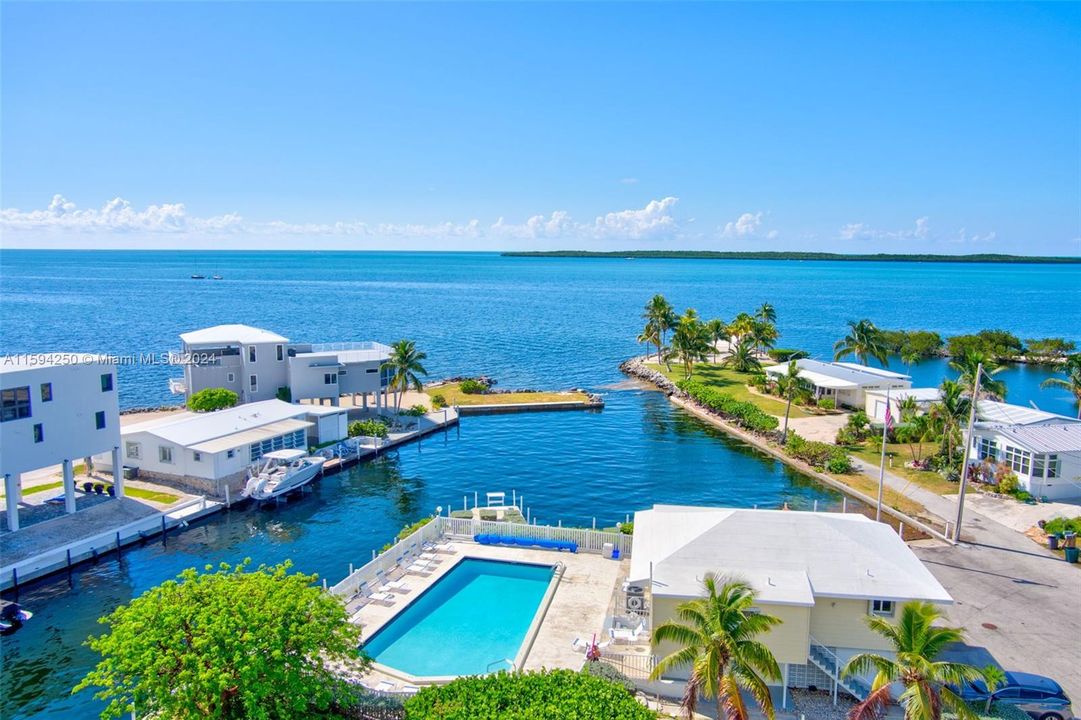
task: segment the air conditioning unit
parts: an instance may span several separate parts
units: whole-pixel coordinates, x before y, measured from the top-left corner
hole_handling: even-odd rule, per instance
[[[639,586],[635,585],[627,585],[625,588],[625,593],[628,595],[635,595],[640,596],[644,595],[645,591],[644,587]]]
[[[626,598],[626,608],[628,612],[639,613],[645,611],[646,607],[645,597],[642,595],[629,595]]]

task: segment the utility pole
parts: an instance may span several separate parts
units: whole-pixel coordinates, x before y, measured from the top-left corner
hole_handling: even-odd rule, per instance
[[[973,432],[976,415],[982,370],[982,363],[978,363],[972,389],[968,427],[968,435],[965,439],[965,449],[963,455],[958,502],[958,510],[953,538],[955,542],[960,542],[966,490],[971,450],[973,442]]]
[[[885,461],[888,432],[892,420],[890,392],[889,386],[887,389],[885,417],[883,424],[883,431],[881,441],[881,446],[880,469],[877,500],[876,511],[876,522],[881,520],[884,486]]]

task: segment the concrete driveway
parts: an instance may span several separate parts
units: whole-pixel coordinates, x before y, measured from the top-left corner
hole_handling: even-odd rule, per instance
[[[1061,684],[1073,700],[1075,713],[1081,706],[1081,566],[1068,564],[1017,532],[978,513],[970,512],[966,518],[965,535],[971,541],[955,547],[938,544],[912,548],[956,600],[946,611],[951,623],[967,629],[967,645],[952,649],[950,654],[957,659],[982,666],[994,661],[1006,670],[1028,671],[1052,677]]]

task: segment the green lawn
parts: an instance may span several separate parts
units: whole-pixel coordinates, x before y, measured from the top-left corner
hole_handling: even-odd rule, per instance
[[[768,414],[784,417],[786,403],[782,400],[761,395],[751,389],[747,384],[750,379],[750,375],[711,363],[698,363],[693,366],[692,379],[731,395],[738,400],[751,402]],[[685,378],[683,369],[674,363],[669,371],[665,366],[654,363],[645,363],[652,369],[657,370],[673,381],[678,382]],[[794,403],[791,408],[790,418],[809,417],[808,413]]]
[[[958,493],[958,484],[947,480],[936,472],[919,470],[905,467],[905,463],[912,460],[912,453],[908,444],[902,443],[889,443],[887,447],[887,470],[916,484],[923,488],[941,495]],[[880,452],[864,445],[847,447],[851,454],[877,467],[881,460]],[[922,451],[921,459],[938,452],[938,442],[921,443]],[[892,454],[893,466],[889,467],[889,459]]]
[[[425,391],[430,397],[441,394],[447,404],[453,406],[528,403],[548,403],[577,401],[582,402],[588,400],[588,396],[584,393],[576,392],[521,392],[486,394],[467,394],[461,391],[459,383],[450,383],[442,385],[425,387]]]
[[[138,488],[128,486],[124,489],[127,496],[167,504],[175,502],[180,497],[169,493],[154,491]],[[33,486],[23,490],[21,495],[25,496],[62,488],[63,481],[56,482]],[[81,483],[76,482],[77,487],[81,487]],[[104,482],[104,485],[108,486],[112,483]],[[0,493],[0,499],[6,497]]]

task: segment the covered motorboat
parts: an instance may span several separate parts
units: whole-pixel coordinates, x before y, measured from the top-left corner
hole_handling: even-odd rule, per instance
[[[259,501],[274,499],[301,488],[312,480],[321,472],[325,458],[309,456],[301,449],[285,449],[267,453],[262,456],[263,466],[251,474],[242,494],[243,497]]]
[[[19,604],[5,600],[0,600],[0,633],[7,634],[16,630],[20,627],[34,615],[31,612],[21,607]]]

